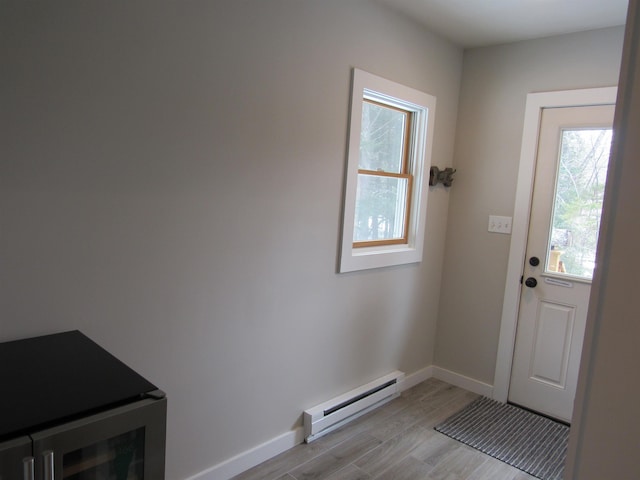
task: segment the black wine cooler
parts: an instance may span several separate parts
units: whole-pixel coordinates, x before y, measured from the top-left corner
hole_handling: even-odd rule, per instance
[[[164,476],[167,400],[163,392],[80,332],[73,331],[39,337],[0,343],[0,480],[163,480]]]

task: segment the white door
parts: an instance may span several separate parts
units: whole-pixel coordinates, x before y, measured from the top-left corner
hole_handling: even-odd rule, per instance
[[[614,105],[543,109],[541,118],[535,176],[514,353],[509,391],[509,401],[564,421],[571,422],[593,270],[603,195],[610,150]]]

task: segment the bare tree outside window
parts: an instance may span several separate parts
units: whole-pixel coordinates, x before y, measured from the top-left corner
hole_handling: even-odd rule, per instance
[[[579,130],[563,130],[562,135],[555,199],[549,247],[550,253],[547,269],[550,271],[590,279],[593,275],[605,184],[606,180],[612,137],[612,129],[583,129]]]

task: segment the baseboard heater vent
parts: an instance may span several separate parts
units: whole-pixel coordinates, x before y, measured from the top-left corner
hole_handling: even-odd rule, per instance
[[[399,383],[404,379],[404,372],[395,371],[389,374],[340,396],[309,409],[304,412],[304,427],[305,441],[308,443],[336,429],[354,419],[395,398],[400,395]]]

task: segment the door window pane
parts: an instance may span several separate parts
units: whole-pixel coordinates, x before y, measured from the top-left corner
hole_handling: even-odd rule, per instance
[[[562,134],[555,195],[548,250],[546,272],[590,280],[593,274],[605,183],[611,146],[612,129],[583,129],[581,130],[564,130]]]
[[[62,479],[67,480],[142,480],[144,473],[144,460],[145,428],[141,428],[123,434],[82,448],[63,455],[63,470]]]

